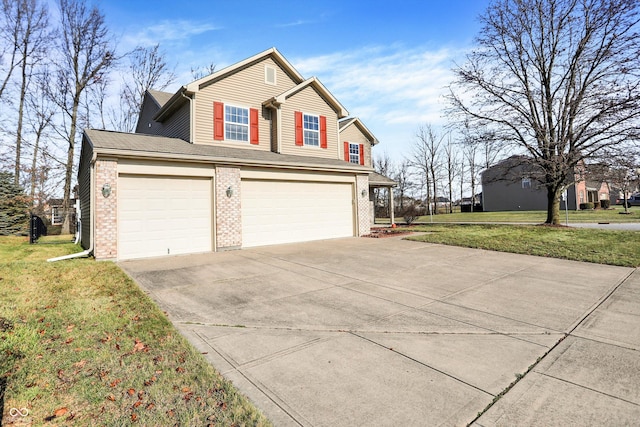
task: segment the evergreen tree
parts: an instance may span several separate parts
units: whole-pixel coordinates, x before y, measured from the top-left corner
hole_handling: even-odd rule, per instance
[[[4,171],[0,173],[0,235],[28,235],[30,215],[29,214],[29,199],[25,193],[23,188],[14,183],[14,174]]]

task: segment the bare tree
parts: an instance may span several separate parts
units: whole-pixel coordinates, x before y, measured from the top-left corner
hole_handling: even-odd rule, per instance
[[[425,186],[427,207],[430,212],[432,211],[432,204],[436,199],[437,188],[440,169],[440,149],[444,136],[439,136],[430,124],[419,125],[416,135],[416,140],[411,158],[411,166],[415,168],[421,176]]]
[[[1,99],[14,72],[20,64],[21,28],[24,20],[23,15],[23,10],[18,2],[11,0],[2,0],[0,14],[0,39],[3,43],[0,43],[0,99]]]
[[[191,67],[191,72],[193,80],[197,80],[207,76],[214,73],[215,72],[216,64],[212,63],[209,63],[208,65],[201,67],[196,67],[198,68]]]
[[[640,38],[637,32],[639,19],[637,0],[494,0],[481,18],[483,26],[476,40],[478,47],[468,55],[466,65],[454,69],[458,79],[452,84],[450,98],[454,110],[466,118],[491,124],[502,142],[517,144],[543,171],[548,203],[546,223],[558,224],[560,220],[559,202],[561,193],[569,181],[574,167],[580,162],[608,147],[620,145],[638,133],[638,120],[640,115]]]
[[[62,232],[69,233],[71,214],[69,209],[72,177],[79,116],[86,90],[100,81],[114,61],[114,48],[110,39],[104,16],[96,6],[88,7],[83,0],[59,0],[61,35],[59,39],[59,59],[56,63],[57,71],[54,90],[52,92],[53,98],[62,111],[63,124],[60,132],[68,144],[63,200],[63,208],[65,215]]]
[[[623,195],[623,204],[625,213],[629,213],[628,208],[628,200],[633,191],[637,188],[640,183],[640,157],[637,152],[629,152],[621,153],[609,153],[606,159],[606,170],[603,178],[609,183],[614,185]]]
[[[373,169],[379,174],[388,177],[392,175],[393,165],[388,153],[374,156],[373,163]],[[384,212],[390,217],[388,202],[388,189],[384,188],[374,188],[374,209],[376,209],[380,206],[384,206]]]
[[[164,55],[159,49],[159,44],[149,47],[138,47],[128,55],[129,62],[125,71],[125,75],[120,95],[120,110],[113,114],[115,129],[126,132],[133,132],[141,109],[145,92],[150,89],[163,90],[175,81],[176,76],[167,63]]]
[[[19,184],[20,178],[23,132],[23,123],[25,112],[25,103],[27,91],[33,77],[34,68],[43,58],[52,33],[48,30],[48,11],[45,4],[41,4],[35,0],[13,0],[18,11],[14,24],[16,28],[15,32],[18,52],[19,73],[19,89],[15,146],[16,152],[15,156],[14,175],[15,183]]]
[[[411,178],[411,162],[408,160],[403,160],[397,167],[393,175],[393,179],[397,184],[395,193],[398,200],[396,204],[399,212],[404,212],[405,208],[405,201],[407,196],[409,195],[414,184]]]
[[[42,139],[47,136],[46,132],[50,125],[55,113],[55,107],[46,95],[46,80],[50,77],[46,71],[40,75],[36,81],[35,89],[30,90],[27,100],[28,110],[28,122],[31,128],[31,136],[33,134],[31,167],[29,171],[30,177],[30,196],[34,203],[39,199],[36,196],[36,188],[43,188],[39,181],[48,179],[49,174],[48,160],[53,160],[58,163],[60,163],[58,159],[49,154],[47,150],[42,147]],[[41,169],[38,161],[41,157],[44,161]]]
[[[446,183],[449,196],[449,213],[453,213],[453,184],[459,172],[458,154],[456,147],[451,138],[449,133],[447,143],[444,147],[443,155],[444,161],[444,167],[447,179]]]
[[[465,143],[463,150],[463,155],[466,162],[467,169],[469,174],[469,182],[471,189],[471,212],[475,211],[474,210],[476,198],[475,199],[477,180],[477,160],[478,146],[473,143]]]

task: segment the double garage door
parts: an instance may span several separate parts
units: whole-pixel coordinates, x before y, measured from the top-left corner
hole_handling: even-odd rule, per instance
[[[118,259],[129,259],[213,251],[214,205],[212,199],[212,179],[208,178],[126,175],[120,175],[118,182]],[[248,247],[354,236],[353,183],[308,182],[246,179],[241,182],[242,247]]]
[[[247,247],[307,241],[354,236],[353,192],[351,183],[336,183],[260,180],[243,180],[241,192],[242,216],[242,237],[243,247]]]

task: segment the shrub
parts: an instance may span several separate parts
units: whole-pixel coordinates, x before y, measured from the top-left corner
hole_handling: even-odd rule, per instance
[[[594,209],[594,205],[592,202],[589,202],[585,203],[580,203],[580,209],[583,210],[592,210]]]
[[[418,208],[413,204],[407,206],[402,210],[401,214],[407,225],[409,225],[415,221],[420,215],[420,212]]]
[[[600,200],[600,207],[603,209],[609,209],[610,207],[610,200],[604,199],[605,200]]]

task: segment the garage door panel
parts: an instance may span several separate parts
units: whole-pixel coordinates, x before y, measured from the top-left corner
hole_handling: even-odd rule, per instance
[[[118,258],[123,259],[140,258],[173,254],[182,254],[211,251],[212,247],[211,236],[211,180],[207,178],[155,177],[125,175],[118,178]]]
[[[334,183],[243,180],[241,193],[242,205],[242,230],[244,247],[317,240],[332,238],[354,236],[353,196],[352,183]]]

